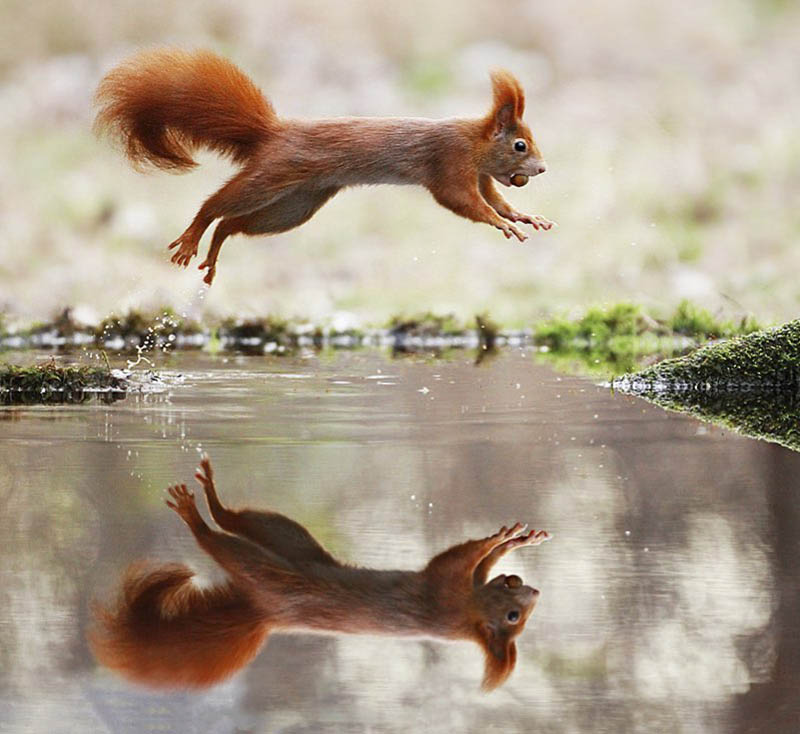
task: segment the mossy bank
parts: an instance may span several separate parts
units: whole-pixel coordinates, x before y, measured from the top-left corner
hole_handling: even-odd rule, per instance
[[[666,360],[633,374],[626,375],[611,382],[613,389],[638,396],[667,409],[685,413],[748,436],[778,443],[800,452],[800,319],[773,329],[704,346],[684,357]]]
[[[118,370],[80,365],[60,366],[51,361],[44,364],[31,366],[22,366],[7,364],[0,364],[0,404],[58,403],[75,403],[84,402],[94,396],[109,402],[125,397],[128,387],[127,378]]]
[[[768,389],[797,390],[800,373],[800,319],[779,327],[706,345],[683,357],[667,359],[635,373],[613,380],[612,385],[617,389],[639,393],[678,392],[716,392],[754,389],[759,390]]]

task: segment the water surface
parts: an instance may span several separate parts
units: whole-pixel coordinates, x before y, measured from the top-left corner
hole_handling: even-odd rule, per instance
[[[0,529],[2,560],[0,567],[0,732],[251,731],[331,732],[486,731],[795,731],[800,712],[800,597],[797,566],[800,514],[795,497],[800,456],[781,446],[748,439],[539,366],[528,353],[510,351],[477,367],[465,356],[449,362],[396,359],[374,351],[279,359],[178,354],[161,364],[171,385],[164,393],[135,396],[111,405],[0,408]],[[231,503],[274,508],[304,523],[332,552],[348,561],[378,567],[417,567],[454,542],[485,535],[516,519],[553,532],[554,541],[510,555],[496,569],[517,574],[542,591],[537,609],[520,638],[517,670],[506,685],[490,695],[480,693],[481,652],[470,643],[275,634],[252,665],[228,682],[202,693],[158,694],[130,685],[93,663],[85,638],[91,599],[110,596],[126,564],[141,557],[189,562],[207,575],[216,573],[180,522],[162,503],[167,484],[190,480],[201,449],[211,453],[221,494]]]

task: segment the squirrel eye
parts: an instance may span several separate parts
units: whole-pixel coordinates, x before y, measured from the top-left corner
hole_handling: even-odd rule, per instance
[[[520,613],[516,610],[511,610],[513,611],[508,612],[507,617],[508,621],[514,623],[518,621],[520,617]]]
[[[524,152],[528,149],[525,140],[519,139],[514,142],[514,147],[515,151],[520,152]]]

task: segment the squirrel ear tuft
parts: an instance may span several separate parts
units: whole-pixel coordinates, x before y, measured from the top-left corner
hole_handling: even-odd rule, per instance
[[[498,634],[488,625],[483,623],[478,625],[478,641],[484,649],[485,657],[485,668],[482,686],[483,690],[488,692],[498,687],[510,676],[514,669],[517,656],[516,644],[511,638],[504,634]]]
[[[489,134],[495,134],[503,131],[521,119],[524,113],[525,101],[524,91],[518,81],[510,72],[503,70],[495,70],[491,72],[494,100],[492,109],[487,118]]]

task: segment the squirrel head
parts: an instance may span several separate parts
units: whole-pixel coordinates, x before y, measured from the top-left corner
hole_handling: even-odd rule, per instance
[[[492,109],[483,121],[483,134],[486,141],[480,163],[481,172],[488,174],[506,186],[511,185],[513,177],[518,176],[530,177],[543,173],[547,168],[529,128],[522,119],[525,105],[524,91],[518,81],[509,71],[496,70],[491,73],[494,97]]]
[[[517,655],[515,639],[522,631],[538,600],[539,591],[533,587],[525,586],[519,576],[501,574],[474,590],[474,596],[477,618],[474,624],[473,634],[485,653],[485,670],[483,682],[484,690],[489,691],[501,685],[513,671]]]

